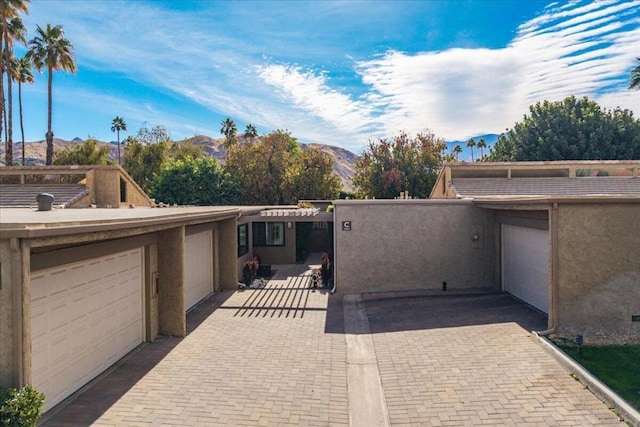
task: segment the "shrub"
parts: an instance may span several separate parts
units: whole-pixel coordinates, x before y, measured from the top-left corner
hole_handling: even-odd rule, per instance
[[[30,385],[26,385],[21,389],[15,389],[3,390],[0,387],[0,426],[25,427],[36,426],[37,420],[40,418],[45,396]]]

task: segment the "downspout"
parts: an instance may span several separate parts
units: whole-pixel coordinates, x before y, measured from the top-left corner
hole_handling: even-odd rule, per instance
[[[550,301],[548,329],[542,331],[534,332],[540,336],[547,336],[557,332],[558,306],[559,297],[558,292],[559,288],[558,271],[558,231],[559,227],[558,222],[558,203],[554,202],[550,213],[551,249],[551,296]]]

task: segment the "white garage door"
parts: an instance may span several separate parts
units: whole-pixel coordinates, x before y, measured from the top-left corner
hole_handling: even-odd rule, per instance
[[[137,249],[39,271],[33,272],[31,278],[32,380],[34,386],[45,395],[44,411],[50,409],[116,362],[143,341],[143,263],[142,247]]]
[[[502,228],[503,234],[503,248],[502,252],[503,262],[503,289],[520,299],[548,314],[549,286],[549,244],[548,231],[504,224]]]
[[[213,261],[212,238],[212,230],[185,236],[185,258],[184,262],[185,274],[185,306],[187,310],[193,306],[213,291]]]

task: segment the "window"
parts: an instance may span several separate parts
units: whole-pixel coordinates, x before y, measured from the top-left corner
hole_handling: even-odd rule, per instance
[[[285,227],[285,222],[255,222],[253,225],[253,238],[254,246],[285,246],[285,241],[284,235]]]
[[[248,224],[242,224],[237,227],[238,243],[238,258],[244,255],[249,252],[248,241]]]
[[[126,182],[122,179],[120,179],[120,202],[122,203],[126,203],[127,201],[127,189]]]

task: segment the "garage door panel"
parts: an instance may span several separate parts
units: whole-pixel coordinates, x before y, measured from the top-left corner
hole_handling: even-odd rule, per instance
[[[45,410],[49,409],[114,363],[143,341],[143,309],[142,296],[143,274],[142,249],[138,248],[121,254],[112,255],[36,272],[32,276],[32,376],[34,385],[46,395]],[[125,260],[126,268],[120,268],[119,260]]]
[[[186,236],[185,241],[185,275],[184,279],[185,285],[185,308],[190,308],[213,291],[213,263],[212,230]]]
[[[544,312],[548,314],[549,254],[548,231],[510,225],[503,225],[503,289]]]

